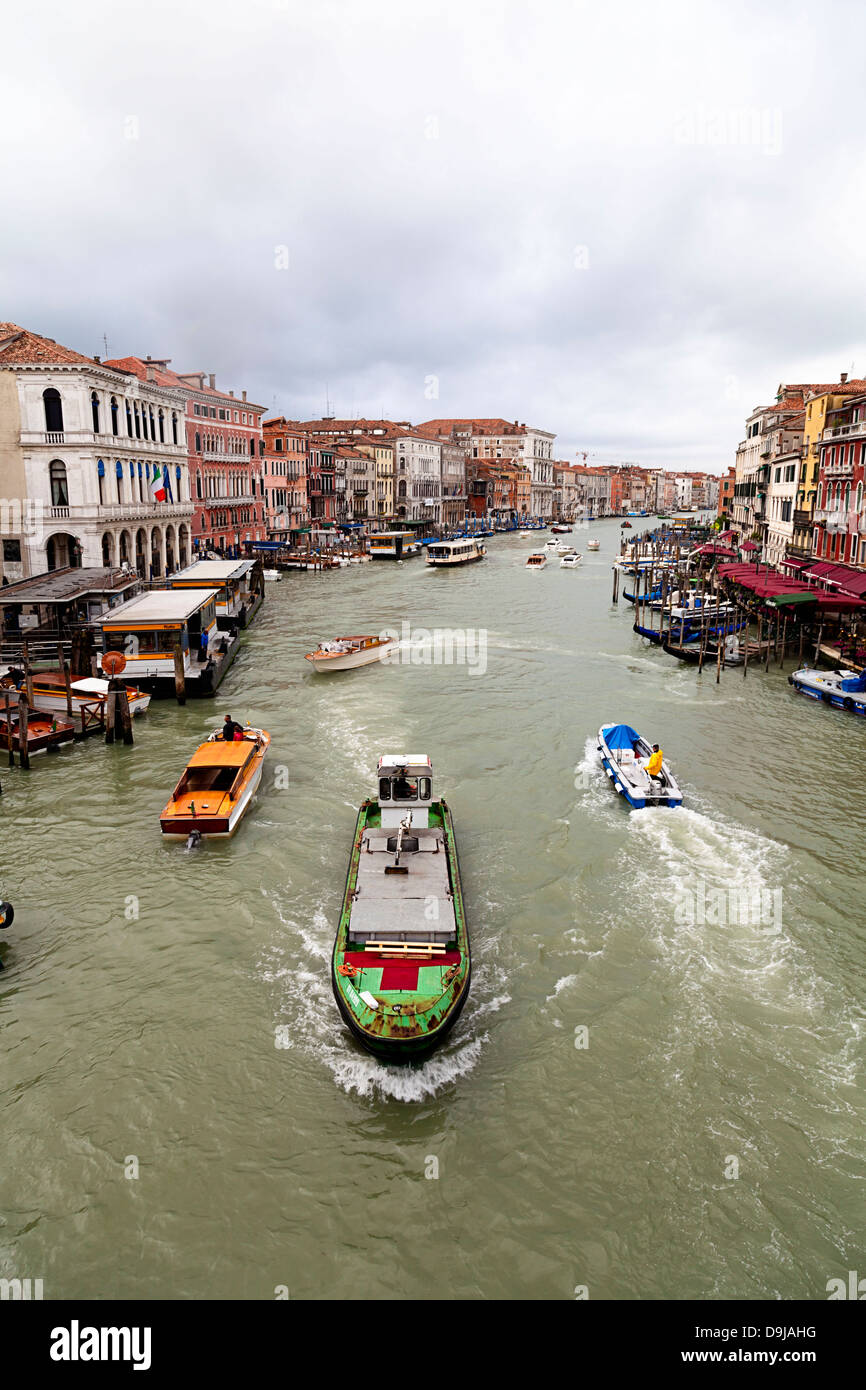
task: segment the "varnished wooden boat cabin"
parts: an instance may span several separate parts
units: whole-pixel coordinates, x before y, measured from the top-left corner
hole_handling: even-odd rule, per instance
[[[261,780],[264,759],[270,743],[270,735],[262,729],[247,728],[240,739],[227,742],[218,729],[194,753],[160,818],[161,831],[167,837],[186,838],[193,832],[209,837],[226,837],[232,835],[251,802]]]

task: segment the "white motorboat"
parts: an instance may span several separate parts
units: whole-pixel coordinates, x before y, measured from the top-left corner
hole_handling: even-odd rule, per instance
[[[533,553],[527,558],[525,567],[532,570],[541,570],[547,565],[547,556],[543,553]]]
[[[550,552],[556,552],[560,542],[554,540],[550,540],[545,543],[544,550]]]
[[[280,582],[282,578],[282,572],[277,569],[265,569],[262,571],[264,580],[271,582]]]
[[[427,544],[426,550],[426,561],[428,565],[438,567],[452,567],[474,562],[484,559],[486,555],[486,547],[474,538],[462,538]]]
[[[860,673],[843,668],[832,671],[809,668],[801,668],[788,677],[789,682],[796,691],[849,712],[866,715],[866,667]]]
[[[597,539],[590,539],[587,544],[587,549],[591,551],[598,551],[600,548],[600,541]]]
[[[555,547],[555,553],[562,555],[570,554],[574,552],[574,547],[564,542],[558,542]]]
[[[316,671],[325,672],[353,669],[382,660],[399,645],[398,639],[373,635],[358,635],[338,638],[328,642],[320,643],[316,651],[305,654],[305,659],[310,661]]]
[[[32,676],[33,708],[53,713],[66,714],[67,708],[64,672],[57,670],[35,672]],[[104,705],[109,687],[108,679],[99,677],[71,679],[72,713],[79,713],[83,707],[91,709],[97,704]],[[20,692],[26,688],[24,671],[12,665],[0,679],[0,705],[2,705],[2,690],[8,689]],[[151,696],[132,686],[125,686],[131,715],[143,714],[148,708]]]
[[[611,724],[600,727],[598,738],[598,748],[604,769],[614,788],[634,809],[642,809],[649,806],[678,806],[682,804],[683,797],[667,763],[663,760],[657,776],[651,776],[646,769],[654,750],[652,745],[627,724]]]
[[[561,558],[560,563],[561,568],[575,569],[579,567],[582,559],[580,553],[576,551],[572,551]]]

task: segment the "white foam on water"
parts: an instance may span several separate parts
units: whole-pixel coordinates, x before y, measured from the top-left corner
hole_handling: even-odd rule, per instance
[[[553,992],[547,996],[545,1002],[549,1003],[555,999],[565,989],[577,982],[578,978],[577,974],[571,974],[560,978],[556,981]],[[596,953],[601,955],[601,952]]]

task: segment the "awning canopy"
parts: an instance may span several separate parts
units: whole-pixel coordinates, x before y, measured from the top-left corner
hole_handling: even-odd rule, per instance
[[[620,724],[603,730],[603,735],[608,748],[612,750],[621,749],[633,749],[639,737],[636,731],[628,725]]]

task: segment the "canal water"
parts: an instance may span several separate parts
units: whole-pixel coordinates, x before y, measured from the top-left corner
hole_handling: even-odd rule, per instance
[[[416,560],[285,578],[274,586],[216,700],[179,706],[163,700],[136,722],[134,749],[91,742],[35,759],[30,774],[1,767],[2,895],[14,901],[17,919],[1,945],[2,1159],[0,1166],[0,1275],[44,1279],[45,1297],[244,1298],[517,1298],[666,1299],[825,1298],[827,1280],[863,1267],[863,1026],[866,725],[791,693],[784,670],[696,674],[634,636],[630,604],[611,607],[611,567],[621,530],[610,520],[576,533],[583,567],[527,572],[523,562],[540,538],[491,537],[487,562],[444,574]],[[472,997],[451,1039],[422,1067],[390,1069],[363,1053],[342,1028],[330,991],[328,966],[358,802],[373,791],[381,751],[427,752],[455,816],[473,947]],[[194,850],[161,843],[157,817],[193,746],[226,712],[269,728],[273,741],[259,798],[233,841]],[[685,790],[684,809],[629,812],[599,771],[594,735],[607,720],[628,721],[661,743]],[[383,630],[452,630],[454,663],[416,659],[322,678],[302,658],[320,638]]]

